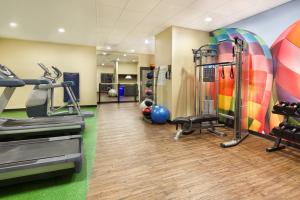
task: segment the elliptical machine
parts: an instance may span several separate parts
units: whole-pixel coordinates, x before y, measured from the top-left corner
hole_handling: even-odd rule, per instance
[[[52,66],[53,73],[51,73],[49,69],[42,63],[38,63],[38,65],[45,72],[41,78],[42,80],[46,80],[49,84],[43,84],[35,86],[33,90],[26,103],[26,110],[28,117],[40,117],[55,116],[74,115],[78,115],[84,117],[92,117],[94,116],[93,112],[81,112],[79,101],[76,97],[71,87],[74,86],[74,82],[70,81],[61,82],[60,84],[56,82],[63,76],[62,72],[56,67]],[[70,101],[65,103],[64,105],[57,108],[55,108],[54,103],[54,88],[64,88],[69,97]],[[67,111],[62,109],[66,109],[67,107]]]

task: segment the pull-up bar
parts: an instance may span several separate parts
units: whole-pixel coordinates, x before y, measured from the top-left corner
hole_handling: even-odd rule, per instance
[[[204,64],[196,65],[196,67],[200,67],[211,66],[231,66],[237,64],[234,62],[218,62],[220,63],[216,63]]]

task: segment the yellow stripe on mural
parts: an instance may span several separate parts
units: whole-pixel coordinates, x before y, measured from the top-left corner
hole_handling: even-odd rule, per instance
[[[253,102],[248,102],[249,109],[248,112],[248,116],[253,119],[256,119],[258,115],[259,116],[261,113],[260,114],[261,110],[261,104],[259,104],[255,102],[251,101]]]
[[[254,119],[251,124],[249,128],[249,130],[256,131],[258,131],[260,128],[262,124],[258,121]]]
[[[229,96],[219,95],[219,108],[223,110],[227,110],[226,111],[230,109],[232,98],[232,96]]]

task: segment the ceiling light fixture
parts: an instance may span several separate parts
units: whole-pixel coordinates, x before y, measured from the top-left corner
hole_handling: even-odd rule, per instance
[[[115,60],[119,61],[121,59],[118,58]]]
[[[100,64],[103,66],[104,66],[104,63]]]
[[[136,62],[136,60],[132,60],[132,62]]]
[[[10,27],[15,28],[19,25],[15,22],[10,22],[9,25]]]
[[[212,20],[212,18],[210,17],[206,17],[204,20],[207,22],[211,22]]]
[[[107,50],[111,50],[111,47],[109,46],[106,47]]]
[[[128,56],[126,55],[128,54],[123,54],[124,57]]]
[[[125,78],[127,80],[131,80],[132,78],[132,76],[130,75],[126,75]]]
[[[136,51],[133,49],[129,50],[133,53]]]
[[[58,31],[60,33],[65,33],[65,29],[63,28],[59,28]]]
[[[106,52],[102,52],[103,55],[107,55],[107,53]]]
[[[144,42],[146,43],[144,44],[149,44],[149,40],[147,39],[146,38]]]

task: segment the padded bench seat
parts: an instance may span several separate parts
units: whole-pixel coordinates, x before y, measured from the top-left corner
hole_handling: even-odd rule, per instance
[[[203,115],[201,116],[193,116],[183,117],[179,117],[175,118],[172,122],[172,124],[176,124],[193,123],[200,123],[205,122],[218,121],[219,119],[219,117],[215,115]]]

